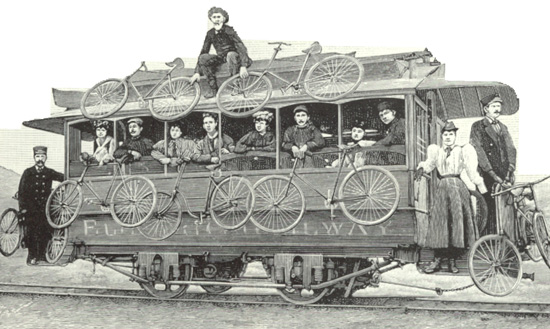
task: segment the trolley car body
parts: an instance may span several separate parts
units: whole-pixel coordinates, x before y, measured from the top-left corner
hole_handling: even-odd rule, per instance
[[[265,109],[275,113],[272,130],[276,137],[277,151],[269,154],[254,151],[243,155],[230,155],[225,162],[224,175],[244,175],[253,183],[270,174],[288,175],[290,156],[280,148],[284,131],[293,121],[292,108],[305,103],[312,109],[310,115],[313,123],[325,133],[327,144],[325,150],[350,141],[347,131],[354,119],[363,118],[380,131],[384,128],[379,119],[376,104],[387,99],[400,107],[402,117],[406,123],[406,144],[387,147],[371,147],[366,165],[384,167],[395,177],[399,185],[399,206],[390,218],[381,224],[370,226],[356,224],[345,217],[338,207],[332,216],[323,199],[305,186],[301,186],[306,198],[306,213],[300,223],[288,232],[276,234],[261,231],[250,222],[237,230],[225,230],[207,218],[201,223],[184,212],[182,225],[174,235],[162,241],[149,240],[140,234],[137,228],[130,229],[119,226],[97,206],[84,204],[81,214],[69,228],[69,242],[65,251],[65,260],[93,257],[104,260],[130,260],[135,264],[134,275],[144,278],[151,277],[155,270],[164,269],[162,280],[225,280],[237,277],[248,260],[261,259],[273,282],[286,285],[296,281],[305,287],[351,273],[374,264],[372,259],[389,255],[406,262],[419,262],[420,254],[417,245],[424,237],[430,206],[437,180],[434,172],[430,181],[416,186],[412,176],[419,162],[425,159],[428,145],[438,143],[440,128],[445,120],[469,117],[481,117],[483,112],[479,100],[490,93],[498,92],[504,100],[502,114],[509,115],[518,111],[518,100],[513,89],[506,85],[494,82],[451,82],[444,79],[444,65],[433,61],[429,52],[358,58],[365,68],[365,80],[354,92],[342,99],[328,103],[320,103],[303,94],[283,93],[276,88]],[[82,91],[70,90],[54,90],[54,100],[58,106],[67,109],[48,118],[24,122],[25,126],[59,133],[65,135],[65,174],[67,179],[78,177],[84,168],[77,156],[89,148],[93,139],[90,122],[81,115],[78,106]],[[136,116],[145,120],[144,134],[156,141],[169,137],[169,123],[153,120],[146,106],[132,102],[132,94],[123,109],[107,119],[114,123],[113,136],[118,144],[126,138],[125,121]],[[145,156],[141,161],[125,165],[125,173],[143,175],[152,180],[158,191],[171,192],[177,170]],[[200,164],[194,164],[185,174],[180,187],[184,191],[191,211],[203,210],[209,172]],[[328,155],[314,156],[315,168],[299,169],[300,174],[322,191],[334,190],[334,178],[339,168],[326,168],[335,158]],[[180,121],[188,124],[186,134],[202,137],[202,112],[218,112],[215,101],[201,99],[194,111]],[[220,133],[235,134],[235,142],[253,127],[251,118],[235,119],[224,117],[219,123]],[[113,168],[110,164],[92,168],[90,179],[99,193],[106,190]],[[290,75],[299,70],[297,57],[281,58],[277,68],[280,75]],[[151,83],[146,73],[140,83],[144,87]],[[254,65],[260,70],[265,61],[256,61]],[[186,265],[195,270],[184,275]],[[217,265],[218,275],[208,271]],[[372,277],[368,276],[361,284],[365,285]]]

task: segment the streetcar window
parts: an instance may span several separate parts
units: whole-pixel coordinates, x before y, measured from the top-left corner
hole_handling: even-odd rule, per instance
[[[158,174],[164,172],[164,166],[154,159],[150,154],[142,154],[142,158],[127,165],[127,173],[132,175],[137,174]],[[164,138],[164,123],[157,121],[150,117],[139,117],[142,121],[142,129],[140,134],[141,138],[150,140],[147,142],[153,144]],[[128,121],[137,117],[133,117],[120,120],[118,125],[124,133],[117,136],[117,148],[119,148],[135,137],[132,137],[128,129],[129,129]]]
[[[344,144],[359,144],[361,147],[360,151],[361,155],[356,164],[373,165],[406,165],[405,150],[405,105],[403,99],[389,98],[376,98],[356,101],[344,104],[342,108],[342,140]]]
[[[116,142],[114,136],[114,122],[107,120],[97,120],[95,121],[86,121],[73,124],[69,126],[68,135],[69,142],[67,152],[69,164],[69,177],[79,176],[85,167],[80,158],[82,153],[86,153],[94,159],[93,164],[88,171],[87,176],[100,176],[112,174],[112,168],[104,164],[109,163],[110,155],[116,147]],[[99,166],[100,161],[102,165]]]
[[[234,143],[234,147],[230,154],[221,156],[225,167],[229,170],[264,170],[276,168],[276,152],[277,142],[275,128],[277,123],[274,110],[264,108],[251,116],[243,118],[238,118],[222,117],[222,129],[223,133],[231,137]]]
[[[334,159],[332,154],[324,154],[328,151],[337,150],[338,138],[338,106],[334,104],[328,104],[315,103],[311,104],[298,104],[280,109],[281,131],[281,168],[287,168],[292,167],[294,154],[292,147],[302,148],[304,144],[308,145],[308,150],[312,155],[306,155],[304,165],[310,168],[323,168],[331,164]]]

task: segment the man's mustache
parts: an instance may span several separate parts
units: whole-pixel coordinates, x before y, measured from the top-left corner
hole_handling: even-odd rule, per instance
[[[42,164],[43,166],[44,162],[43,160],[38,160],[37,159],[36,164]]]

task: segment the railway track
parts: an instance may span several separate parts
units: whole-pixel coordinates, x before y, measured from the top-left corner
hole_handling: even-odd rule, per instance
[[[516,315],[550,316],[550,303],[539,303],[521,302],[517,303],[503,302],[486,302],[463,300],[451,300],[436,298],[405,296],[398,297],[392,296],[377,296],[371,297],[335,298],[319,304],[306,305],[301,307],[332,308],[348,308],[378,310],[392,310],[402,312],[429,311],[440,312],[489,313]],[[68,286],[51,285],[0,283],[0,294],[23,295],[40,295],[76,297],[153,300],[159,300],[149,296],[141,289],[119,289],[100,287]],[[215,295],[200,293],[187,293],[182,298],[161,300],[165,302],[207,303],[220,305],[227,304],[278,306],[288,307],[293,305],[282,301],[277,295],[239,295],[231,294]]]

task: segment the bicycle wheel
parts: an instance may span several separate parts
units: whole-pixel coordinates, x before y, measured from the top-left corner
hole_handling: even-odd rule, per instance
[[[63,256],[65,248],[67,244],[68,240],[68,227],[63,229],[56,229],[52,234],[52,238],[48,242],[46,250],[46,261],[52,264],[57,262]]]
[[[301,189],[287,177],[281,176],[268,176],[259,180],[254,186],[254,192],[256,196],[256,204],[251,220],[256,226],[264,231],[274,233],[281,233],[286,232],[297,226],[304,214],[305,210],[305,198]]]
[[[318,62],[308,71],[304,80],[305,91],[312,97],[318,100],[325,101],[332,101],[340,99],[352,92],[359,86],[363,79],[364,69],[363,65],[355,58],[347,55],[335,55],[326,58]]]
[[[168,238],[174,234],[178,229],[182,221],[182,207],[180,202],[176,196],[172,201],[172,195],[164,192],[157,192],[157,204],[156,209],[152,217],[145,221],[142,225],[137,228],[142,235],[153,240],[163,240]]]
[[[363,225],[376,225],[385,221],[393,214],[397,207],[400,193],[397,181],[393,175],[385,169],[377,167],[361,167],[348,173],[339,188],[340,203],[343,213],[351,220],[356,223]]]
[[[82,113],[86,118],[93,119],[97,119],[104,118],[113,114],[122,108],[128,99],[128,85],[125,80],[117,79],[107,79],[96,84],[85,93],[81,100],[80,108]]]
[[[540,250],[536,241],[533,224],[534,224],[533,220],[534,214],[531,212],[527,214],[530,220],[526,219],[525,222],[525,229],[524,231],[520,228],[521,235],[527,238],[528,242],[528,245],[525,251],[529,258],[534,262],[538,262],[542,259],[542,255]]]
[[[191,112],[198,102],[201,94],[199,83],[189,84],[189,78],[183,77],[179,77],[164,82],[154,91],[153,96],[149,103],[150,111],[153,117],[160,120],[167,121],[175,120],[181,118]]]
[[[536,243],[539,251],[547,266],[550,268],[550,233],[549,231],[550,227],[549,223],[547,223],[545,218],[542,213],[536,212],[533,216],[533,229]]]
[[[113,219],[120,225],[124,227],[136,227],[142,224],[150,218],[154,213],[157,202],[157,195],[156,190],[152,182],[147,178],[140,176],[134,176],[126,178],[117,186],[113,192],[110,204],[110,209]]]
[[[72,224],[79,214],[83,203],[83,197],[81,188],[76,181],[64,181],[54,189],[48,198],[46,205],[46,217],[49,224],[56,229],[61,229],[67,227]]]
[[[237,176],[231,176],[226,178],[215,187],[210,200],[210,214],[213,220],[220,226],[225,229],[230,230],[236,229],[244,225],[250,217],[254,208],[255,198],[252,184],[245,178]]]
[[[231,77],[222,84],[218,92],[216,97],[218,108],[225,114],[231,117],[246,117],[260,109],[268,102],[271,97],[272,90],[272,86],[271,82],[264,74],[256,72],[250,72],[248,77],[243,79],[238,75]]]
[[[494,296],[504,296],[510,294],[519,284],[522,277],[522,269],[521,256],[519,252],[512,242],[504,236],[496,235],[487,235],[477,240],[471,248],[468,259],[469,271],[471,277],[477,287],[486,294]]]
[[[0,253],[6,257],[11,256],[19,247],[21,242],[22,236],[22,228],[19,224],[19,222],[16,209],[10,208],[5,210],[2,214],[0,218]]]

